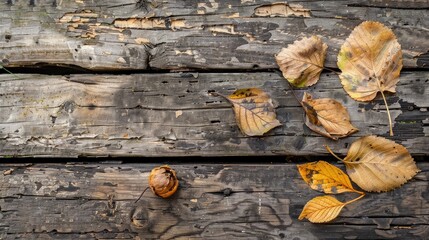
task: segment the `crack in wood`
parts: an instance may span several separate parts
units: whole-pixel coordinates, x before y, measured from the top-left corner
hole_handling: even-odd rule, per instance
[[[175,238],[179,236],[194,237],[216,237],[217,232],[230,235],[238,233],[241,237],[260,236],[284,237],[299,236],[309,239],[325,239],[329,237],[349,237],[354,234],[371,238],[379,238],[388,233],[401,238],[424,238],[428,232],[426,219],[428,214],[425,210],[428,203],[423,196],[423,190],[427,188],[427,180],[423,185],[413,180],[391,193],[370,194],[359,203],[343,212],[335,222],[322,226],[330,235],[322,235],[317,226],[309,228],[307,222],[294,220],[307,200],[319,194],[308,189],[307,185],[299,178],[295,164],[236,164],[229,165],[209,164],[199,165],[195,168],[186,164],[176,164],[172,166],[179,174],[179,178],[182,186],[171,199],[161,199],[148,193],[136,204],[135,199],[141,192],[150,171],[157,163],[143,164],[76,164],[70,165],[45,163],[24,167],[24,171],[15,172],[10,175],[3,176],[3,182],[8,184],[6,191],[2,191],[0,200],[2,217],[0,227],[10,236],[22,236],[26,234],[36,237],[44,233],[54,233],[58,237],[70,235],[85,237],[87,233],[118,234],[128,234],[153,238]],[[65,194],[56,190],[60,186],[67,186],[70,181],[81,189],[68,193],[68,199],[64,200]],[[428,179],[429,165],[425,162],[417,163],[423,171],[418,174]],[[33,187],[38,181],[43,186],[38,190]],[[33,221],[42,217],[50,221]],[[82,177],[79,173],[85,172],[88,177]],[[10,166],[0,166],[0,170],[6,169]],[[22,181],[27,186],[22,189]],[[414,205],[409,201],[420,202]],[[20,194],[24,196],[16,198]]]

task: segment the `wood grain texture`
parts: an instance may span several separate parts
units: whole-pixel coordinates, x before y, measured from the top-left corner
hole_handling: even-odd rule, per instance
[[[134,203],[146,186],[150,169],[157,164],[102,164],[96,163],[74,164],[36,164],[31,166],[12,164],[1,164],[0,171],[15,169],[10,175],[0,174],[0,238],[5,239],[39,238],[48,239],[111,239],[115,238],[132,239],[304,239],[425,239],[429,233],[429,212],[428,191],[429,163],[418,163],[422,171],[412,180],[399,189],[387,193],[369,194],[357,202],[345,207],[338,218],[329,224],[319,225],[297,220],[298,216],[306,202],[312,198],[321,194],[310,189],[300,177],[295,164],[269,164],[265,165],[233,164],[179,164],[171,166],[177,171],[180,182],[180,189],[169,199],[158,198],[148,191],[139,202]],[[355,194],[344,194],[347,199],[353,198]]]
[[[352,122],[360,131],[345,139],[334,141],[320,136],[304,126],[303,110],[294,98],[285,80],[275,73],[172,73],[168,74],[101,75],[48,76],[44,75],[0,75],[0,155],[4,157],[11,156],[61,156],[66,157],[89,156],[227,156],[270,155],[327,155],[323,145],[329,145],[336,153],[345,154],[350,144],[359,137],[369,135],[388,136],[388,122],[382,97],[367,103],[353,101],[342,89],[338,76],[331,74],[322,74],[319,83],[309,89],[315,98],[332,97],[348,108]],[[394,140],[408,148],[412,155],[428,155],[429,135],[429,90],[428,86],[429,76],[428,72],[402,72],[396,94],[388,96],[395,132]],[[224,98],[210,95],[213,91],[226,95],[238,88],[258,87],[267,92],[276,103],[276,114],[282,126],[274,129],[263,137],[246,137],[241,134],[236,124],[232,107]],[[302,90],[296,90],[298,95],[303,94]]]
[[[154,1],[132,0],[120,1],[116,0],[102,1],[42,0],[38,1],[15,0],[0,2],[0,58],[2,65],[10,67],[38,67],[46,65],[77,67],[94,70],[194,69],[268,69],[277,68],[273,55],[281,49],[299,38],[319,35],[329,46],[326,66],[336,67],[336,58],[339,48],[354,27],[366,20],[379,21],[393,29],[404,52],[404,68],[428,68],[429,44],[428,20],[429,4],[427,0],[405,1],[401,0],[345,1],[294,1],[289,4],[276,1],[232,0],[222,1],[200,0]]]
[[[366,103],[355,102],[346,95],[336,75],[323,72],[319,83],[309,89],[315,97],[333,97],[348,108],[352,122],[360,131],[351,137],[336,142],[319,136],[305,127],[302,109],[293,97],[285,80],[270,71],[278,68],[273,55],[297,39],[318,34],[329,47],[325,66],[336,68],[336,56],[341,45],[355,26],[365,20],[376,20],[393,29],[403,49],[405,70],[402,74],[396,94],[387,96],[394,123],[394,140],[408,148],[412,156],[429,156],[429,41],[429,4],[427,0],[308,1],[200,0],[151,1],[136,0],[78,1],[66,0],[9,0],[0,2],[0,65],[20,72],[22,68],[42,68],[43,73],[56,73],[61,75],[0,75],[0,189],[0,239],[303,239],[382,239],[425,239],[429,234],[429,212],[428,191],[429,163],[417,162],[421,171],[411,182],[392,192],[368,195],[360,201],[347,206],[334,223],[318,225],[296,220],[306,202],[320,193],[311,190],[298,175],[295,163],[269,164],[273,155],[322,157],[327,154],[322,145],[329,145],[336,153],[344,155],[351,143],[359,137],[372,134],[388,137],[388,127],[384,104],[382,98]],[[46,163],[31,164],[5,163],[7,157],[75,157],[88,156],[103,157],[159,157],[159,163],[166,160],[160,157],[213,156],[260,156],[258,164],[209,164],[203,157],[198,164],[179,164],[182,158],[175,158],[173,166],[177,171],[180,182],[179,191],[169,199],[156,198],[149,190],[138,203],[134,202],[146,187],[149,170],[161,164],[81,163],[62,164]],[[263,138],[243,136],[236,125],[231,105],[224,98],[212,96],[211,91],[229,95],[237,88],[258,87],[269,93],[276,102],[276,113],[283,126],[275,129]],[[82,71],[93,70],[105,75],[66,75],[64,67]],[[141,158],[141,162],[154,161],[147,158]]]

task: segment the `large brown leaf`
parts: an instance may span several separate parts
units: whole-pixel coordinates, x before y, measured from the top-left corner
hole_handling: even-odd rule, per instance
[[[417,167],[413,159],[405,147],[392,141],[381,137],[373,136],[367,136],[359,139],[352,144],[346,157],[343,161],[346,166],[348,175],[358,186],[366,191],[373,192],[389,191],[400,186],[416,175],[416,173],[420,171]]]
[[[317,36],[313,36],[309,38],[304,38],[291,44],[287,48],[283,48],[275,57],[284,77],[294,86],[299,87],[305,87],[313,85],[319,80],[320,74],[323,69],[324,62],[328,46]]]
[[[241,89],[237,90],[232,94],[226,97],[234,106],[235,117],[238,125],[243,134],[250,136],[260,136],[274,128],[281,125],[279,121],[276,118],[276,114],[272,100],[269,95],[260,89],[256,88],[249,88],[245,89]]]
[[[354,189],[352,185],[348,176],[340,169],[324,161],[319,161],[298,165],[298,169],[301,176],[304,180],[312,189],[323,192],[329,194],[335,194],[347,192],[352,192],[363,193]]]
[[[358,131],[350,122],[350,117],[348,113],[346,108],[342,106],[342,104],[333,99],[328,98],[318,99],[313,99],[311,95],[305,92],[303,97],[302,104],[306,113],[306,119],[305,123],[310,129],[322,135],[330,138],[336,140],[339,138],[345,137],[349,135]]]
[[[381,92],[387,108],[385,97],[383,92],[386,91],[394,93],[396,90],[396,85],[399,80],[400,71],[402,67],[402,54],[401,47],[392,31],[379,22],[366,21],[355,28],[342,46],[338,56],[338,60],[337,64],[342,72],[340,76],[341,82],[346,92],[354,99],[360,101],[369,101],[375,98],[378,92]],[[392,126],[390,128],[391,135],[393,135]],[[390,124],[391,125],[390,113],[388,111]]]

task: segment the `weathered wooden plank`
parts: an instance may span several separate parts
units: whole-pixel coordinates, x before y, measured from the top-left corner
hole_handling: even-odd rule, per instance
[[[364,20],[374,20],[382,22],[392,28],[404,50],[404,67],[409,68],[428,68],[429,44],[428,20],[429,4],[427,0],[413,1],[393,0],[373,1],[296,1],[273,4],[274,1],[243,1],[231,0],[218,2],[205,0],[149,1],[138,0],[116,1],[95,1],[47,0],[33,1],[16,0],[0,2],[0,57],[3,66],[14,67],[37,67],[45,64],[75,66],[96,70],[133,70],[154,68],[161,69],[266,69],[277,68],[273,57],[281,48],[303,36],[320,35],[329,46],[326,66],[336,67],[336,57],[339,47],[354,27]]]
[[[149,171],[156,164],[101,164],[97,163],[83,164],[37,164],[30,166],[7,164],[0,165],[0,173],[13,168],[13,173],[6,175],[0,174],[0,238],[5,239],[39,238],[50,239],[104,239],[108,238],[173,239],[217,239],[227,237],[231,239],[365,239],[426,239],[429,233],[429,212],[428,191],[429,163],[417,163],[422,170],[413,180],[396,190],[386,193],[372,193],[357,202],[347,206],[336,220],[329,224],[318,225],[296,220],[306,201],[323,194],[311,190],[299,176],[295,164],[272,164],[262,165],[240,164],[175,164],[171,166],[177,170],[181,188],[169,199],[156,198],[151,192],[146,192],[141,200],[135,203],[141,192],[146,188]],[[355,198],[354,194],[342,194],[347,199]]]
[[[317,98],[332,97],[344,104],[348,108],[352,122],[360,131],[352,136],[336,142],[315,134],[304,125],[302,109],[293,97],[285,80],[274,73],[187,73],[116,75],[81,75],[59,76],[33,75],[0,75],[0,156],[191,156],[289,155],[326,155],[323,145],[329,145],[336,153],[345,154],[350,144],[359,137],[372,134],[388,137],[388,122],[384,104],[380,97],[369,103],[353,101],[343,90],[336,74],[323,74],[319,83],[309,89]],[[396,94],[387,96],[394,123],[394,140],[406,146],[413,155],[428,155],[429,137],[429,72],[402,72]],[[277,103],[277,114],[282,126],[271,131],[263,138],[243,136],[236,125],[231,105],[223,98],[210,95],[213,91],[224,94],[228,94],[239,88],[259,87],[268,92]],[[297,90],[297,94],[302,94],[302,90]]]

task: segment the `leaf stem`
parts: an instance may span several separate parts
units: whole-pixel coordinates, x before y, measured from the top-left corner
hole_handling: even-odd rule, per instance
[[[229,100],[228,97],[222,94],[215,92],[211,92],[207,94],[212,96],[226,98],[224,99]]]
[[[338,72],[333,69],[327,67],[319,66],[320,67],[325,70],[331,71],[331,72],[336,74],[339,75],[342,73],[340,72]]]
[[[135,202],[136,203],[141,199],[143,195],[149,188],[150,187],[146,187],[139,197]]]
[[[0,63],[0,69],[2,69],[9,74],[11,74],[12,75],[18,79],[20,79],[20,77],[15,74],[14,73],[10,71],[2,65]]]
[[[364,197],[365,195],[365,194],[363,191],[362,194],[358,197],[349,201],[348,201],[345,203],[343,204],[346,205],[352,203]]]
[[[339,157],[334,153],[333,152],[330,148],[329,146],[325,145],[324,145],[327,151],[332,155],[339,160],[343,162],[344,160]]]
[[[287,80],[286,80],[289,85],[290,90],[293,94],[294,97],[300,105],[304,108],[303,104],[299,99],[295,92],[292,84]]]
[[[383,91],[380,91],[382,95],[386,108],[388,116],[389,122],[390,137],[391,136],[395,135],[393,134],[392,121],[391,116],[387,102],[384,94]]]
[[[355,192],[362,195],[365,195],[365,192],[356,190],[357,189],[353,189],[354,191]]]
[[[299,99],[294,90],[294,86],[287,80],[285,81],[288,83],[290,91],[292,92],[294,97],[299,104],[304,108],[303,104]],[[273,71],[275,72],[280,76],[283,78],[282,72],[276,69]]]

